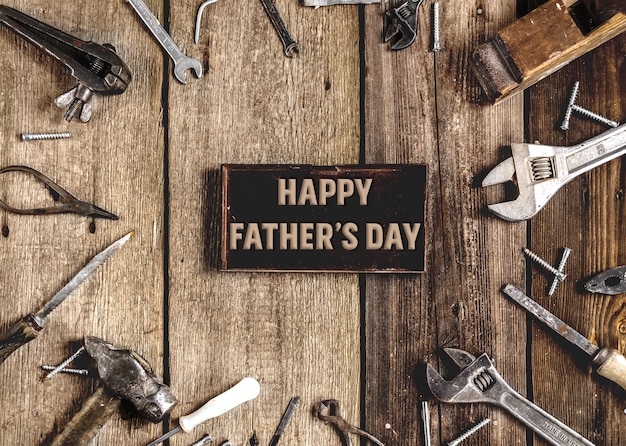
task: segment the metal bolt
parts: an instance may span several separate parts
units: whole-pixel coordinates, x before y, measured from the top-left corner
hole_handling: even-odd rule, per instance
[[[212,437],[208,434],[206,434],[196,442],[195,442],[190,446],[199,446],[207,444],[213,441]]]
[[[560,281],[564,281],[567,275],[553,267],[547,262],[531,251],[527,248],[524,248],[523,251],[530,259],[534,261],[556,277]]]
[[[85,376],[89,374],[89,370],[85,369],[64,368],[58,372],[63,373],[68,373],[72,374],[85,375]],[[46,365],[42,365],[41,367],[42,369],[47,371],[51,371],[55,370],[58,366]]]
[[[456,446],[464,440],[473,434],[486,425],[491,421],[490,418],[487,418],[482,421],[469,429],[461,435],[452,441],[448,442],[448,446]]]
[[[66,365],[67,365],[85,351],[85,347],[83,346],[78,350],[71,356],[51,371],[45,378],[45,379],[49,379],[64,369]]]
[[[565,265],[572,250],[570,248],[566,247],[565,247],[563,251],[562,256],[560,262],[558,266],[558,271],[563,272]],[[559,282],[559,278],[555,277],[548,292],[548,296],[551,296],[555,292]]]
[[[432,24],[433,28],[433,45],[432,52],[439,52],[441,49],[440,43],[439,20],[439,3],[434,1],[432,9],[433,15],[433,20]]]
[[[619,126],[619,123],[618,123],[586,109],[575,104],[572,106],[572,110],[601,123],[602,123],[610,127],[615,128]]]
[[[574,107],[576,97],[578,93],[579,87],[579,81],[576,81],[572,89],[569,99],[564,118],[560,127],[563,130],[568,130],[569,126],[569,121],[571,116],[572,110],[573,105]]]
[[[63,132],[61,133],[22,133],[21,136],[22,141],[45,140],[52,140],[70,138],[71,134],[68,132]]]

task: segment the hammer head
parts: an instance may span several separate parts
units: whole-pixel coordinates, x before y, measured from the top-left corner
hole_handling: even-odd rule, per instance
[[[158,380],[147,361],[134,351],[117,348],[99,338],[87,336],[84,342],[86,351],[96,361],[99,375],[106,389],[115,396],[130,401],[140,414],[154,423],[160,422],[166,414],[171,411],[177,402],[169,387]]]

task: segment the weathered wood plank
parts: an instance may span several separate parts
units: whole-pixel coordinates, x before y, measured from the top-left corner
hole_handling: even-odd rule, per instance
[[[420,33],[417,41],[408,49],[393,53],[380,43],[380,34],[372,24],[380,21],[381,8],[366,8],[366,162],[419,162],[428,164],[430,170],[427,225],[428,273],[421,276],[367,278],[366,298],[367,302],[366,409],[368,426],[374,431],[388,423],[392,428],[384,438],[389,444],[419,444],[422,430],[418,407],[418,390],[412,372],[419,361],[440,364],[441,347],[458,347],[473,353],[486,352],[494,357],[504,377],[523,393],[525,381],[524,366],[525,337],[523,316],[510,312],[498,290],[505,281],[523,282],[523,260],[516,256],[517,247],[524,239],[524,225],[511,225],[486,216],[482,210],[487,192],[476,188],[477,174],[499,161],[499,148],[523,137],[523,102],[518,98],[493,107],[478,104],[479,88],[468,69],[468,55],[478,42],[490,37],[502,26],[515,18],[515,1],[496,3],[464,2],[454,6],[441,3],[441,27],[443,51],[435,55],[427,51],[430,44],[430,1],[423,4],[419,18]],[[522,444],[525,440],[524,430],[508,417],[485,406],[439,406],[431,400],[433,442],[442,444],[454,438],[462,429],[488,415],[499,422],[480,434],[480,444]]]
[[[290,1],[276,1],[286,25],[301,46],[301,55],[288,60],[260,2],[216,3],[205,10],[200,45],[193,47],[191,30],[197,4],[191,0],[172,3],[172,32],[190,55],[201,58],[209,70],[205,77],[182,86],[171,78],[169,90],[169,254],[169,341],[171,386],[182,402],[174,412],[174,419],[200,406],[204,402],[248,375],[258,377],[263,390],[257,400],[203,425],[190,435],[179,434],[172,443],[178,445],[188,444],[207,430],[218,441],[228,438],[235,444],[246,444],[254,429],[261,443],[268,443],[290,397],[299,395],[303,401],[282,441],[286,444],[331,444],[338,441],[335,431],[310,415],[313,404],[327,398],[339,398],[346,418],[359,422],[359,296],[357,275],[237,273],[217,272],[219,251],[220,193],[219,166],[223,163],[306,163],[322,165],[357,163],[359,154],[358,24],[356,7],[309,9]]]
[[[92,123],[64,123],[63,113],[51,103],[56,96],[74,85],[74,81],[57,62],[42,54],[5,29],[0,30],[0,48],[7,62],[0,73],[1,165],[24,164],[40,170],[81,199],[97,204],[121,217],[119,221],[97,221],[95,234],[90,233],[90,219],[73,215],[33,217],[0,213],[0,225],[9,227],[9,236],[0,238],[0,257],[4,266],[0,272],[3,305],[0,306],[0,322],[3,328],[28,312],[35,311],[57,292],[93,255],[130,230],[136,229],[136,236],[85,282],[50,318],[39,338],[10,357],[0,368],[0,407],[1,413],[0,438],[2,444],[39,445],[66,421],[93,389],[95,381],[60,375],[46,384],[41,382],[41,363],[58,363],[75,350],[85,335],[99,336],[117,345],[132,348],[142,353],[161,375],[162,371],[162,266],[163,186],[161,174],[163,162],[163,138],[160,124],[161,76],[160,52],[125,2],[54,3],[41,1],[8,1],[4,3],[85,40],[114,44],[134,75],[134,80],[124,95],[105,98],[97,97]],[[117,415],[101,432],[95,444],[143,444],[158,432],[158,428],[145,423],[124,421]],[[25,204],[46,197],[39,188],[36,192],[22,183],[3,178],[2,198],[18,198],[23,194]],[[25,131],[66,131],[75,134],[70,140],[30,143],[19,142],[18,134]]]
[[[546,297],[546,284],[551,280],[533,265],[532,295],[557,316],[594,342],[624,352],[624,297],[595,295],[585,292],[582,286],[588,277],[602,270],[626,263],[622,247],[624,243],[623,221],[625,212],[621,192],[625,188],[621,160],[614,160],[576,179],[561,189],[531,222],[531,249],[550,262],[558,263],[560,252],[565,245],[573,250],[566,267],[568,277],[551,297]],[[623,418],[623,392],[618,386],[591,374],[588,362],[577,356],[568,344],[547,333],[539,324],[533,324],[532,361],[534,397],[537,403],[598,445],[617,445],[625,443],[624,432],[617,427]],[[575,80],[580,80],[580,89],[576,103],[588,109],[621,122],[625,116],[622,103],[625,94],[626,72],[624,61],[626,38],[622,36],[609,42],[541,82],[530,93],[529,137],[544,144],[566,146],[572,145],[605,131],[607,127],[573,114],[568,132],[557,130]],[[560,384],[555,392],[555,382]]]

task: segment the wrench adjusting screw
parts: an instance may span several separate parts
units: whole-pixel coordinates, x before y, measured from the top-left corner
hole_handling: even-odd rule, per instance
[[[564,270],[565,265],[572,250],[570,248],[566,247],[565,247],[563,251],[562,256],[560,262],[558,266],[558,270],[562,273]],[[558,286],[559,280],[557,277],[555,277],[548,292],[548,296],[552,296],[556,290],[557,286]]]
[[[567,275],[555,268],[536,254],[527,248],[523,249],[524,254],[528,256],[532,260],[554,275],[559,281],[564,281]]]
[[[461,435],[452,441],[448,442],[448,446],[456,446],[473,434],[489,423],[491,421],[490,418],[485,418],[484,420],[472,427],[466,431]]]

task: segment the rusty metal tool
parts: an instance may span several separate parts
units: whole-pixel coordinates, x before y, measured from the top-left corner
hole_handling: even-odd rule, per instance
[[[25,215],[42,215],[71,213],[94,218],[101,218],[114,220],[118,220],[119,217],[93,204],[79,200],[48,177],[35,169],[25,166],[10,166],[0,170],[0,174],[12,172],[21,172],[32,175],[39,181],[44,184],[55,202],[60,203],[49,207],[28,209],[17,208],[9,205],[0,199],[0,208],[13,213]]]
[[[363,437],[380,446],[385,446],[382,442],[369,433],[352,425],[342,418],[338,401],[333,399],[323,401],[319,404],[317,412],[318,418],[326,424],[332,424],[338,431],[345,446],[352,446],[353,444],[350,434],[355,434]]]
[[[290,421],[298,406],[300,401],[300,397],[292,397],[281,419],[269,444],[269,446],[276,446],[286,427]]]
[[[626,3],[622,0],[548,0],[531,12],[501,30],[491,39],[476,48],[470,58],[470,65],[490,101],[497,102],[514,94],[518,93],[626,30]]]
[[[78,81],[78,85],[60,96],[54,102],[60,108],[67,108],[64,117],[69,122],[78,114],[83,122],[91,120],[93,92],[105,95],[116,95],[124,92],[131,80],[131,73],[122,59],[117,55],[113,46],[109,44],[100,45],[93,42],[87,42],[65,33],[12,8],[5,6],[0,6],[0,23],[45,53],[62,63],[68,68],[71,75]]]
[[[584,286],[585,290],[594,293],[609,295],[618,295],[626,292],[626,265],[623,265],[608,269],[597,274],[587,281]]]
[[[396,37],[399,37],[396,42],[391,45],[391,50],[400,50],[406,48],[412,44],[416,40],[418,26],[417,17],[418,9],[422,4],[424,0],[407,0],[401,5],[386,12],[387,28],[384,38],[385,43]]]
[[[573,430],[514,391],[504,380],[498,372],[489,357],[484,353],[477,358],[464,350],[449,348],[443,350],[461,369],[460,373],[451,380],[446,380],[428,363],[426,373],[427,383],[433,395],[441,401],[448,403],[484,403],[496,405],[506,410],[515,417],[554,446],[594,446],[592,443]]]
[[[519,289],[512,285],[508,284],[503,288],[503,292],[514,301],[549,328],[565,339],[588,357],[596,373],[614,382],[626,390],[626,358],[620,353],[613,349],[605,347],[601,348],[594,344],[581,334],[570,327],[546,309],[541,306]]]
[[[523,143],[515,143],[511,145],[512,157],[507,158],[490,171],[481,183],[483,187],[516,181],[519,193],[515,200],[487,205],[490,211],[504,220],[517,221],[530,219],[544,207],[552,196],[563,186],[578,176],[600,165],[610,161],[626,153],[626,123],[574,146],[562,147]]]
[[[299,53],[299,45],[290,35],[276,7],[275,0],[261,0],[264,9],[269,18],[271,23],[278,35],[283,47],[284,54],[288,57],[293,57]]]
[[[90,443],[97,432],[113,415],[119,407],[121,399],[130,402],[141,416],[154,423],[160,422],[173,408],[177,404],[177,400],[167,385],[163,384],[155,375],[149,363],[135,351],[118,348],[97,337],[87,336],[84,340],[84,349],[95,360],[102,385],[85,401],[79,411],[53,440],[50,446],[85,446]]]
[[[158,42],[174,62],[174,66],[173,73],[177,80],[183,84],[186,84],[185,71],[192,70],[198,79],[202,77],[202,65],[198,60],[186,56],[173,40],[154,15],[142,0],[126,0],[133,8]]]
[[[115,242],[98,254],[83,268],[50,300],[35,314],[30,314],[21,319],[10,328],[9,331],[0,336],[0,364],[12,353],[20,347],[33,340],[38,336],[38,332],[42,330],[47,317],[58,306],[104,262],[118,249],[130,239],[134,232],[132,231]]]
[[[202,423],[210,419],[221,415],[240,405],[257,397],[260,392],[260,385],[258,381],[251,377],[246,377],[234,386],[226,391],[210,400],[197,410],[189,414],[179,418],[179,425],[146,446],[154,446],[163,442],[180,431],[189,432]]]

